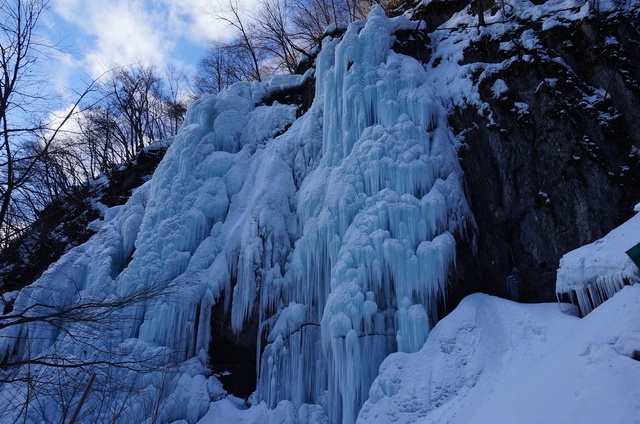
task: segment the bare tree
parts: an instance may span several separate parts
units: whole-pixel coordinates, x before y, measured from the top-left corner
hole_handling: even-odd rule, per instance
[[[187,106],[184,85],[187,77],[174,67],[167,68],[164,80],[152,65],[137,64],[132,66],[117,68],[100,86],[101,97],[94,100],[92,104],[86,108],[78,121],[79,133],[75,135],[75,147],[85,152],[76,156],[85,158],[89,163],[88,167],[92,176],[108,171],[115,165],[134,158],[139,151],[153,141],[165,138],[176,133],[183,121]]]
[[[292,5],[293,13],[291,17],[296,37],[303,41],[305,48],[310,49],[318,45],[322,39],[325,29],[332,23],[338,21],[338,13],[335,2],[331,0],[292,0]]]
[[[229,41],[212,41],[204,58],[200,61],[194,83],[197,93],[217,93],[236,82],[244,80],[262,80],[263,76],[278,72],[295,72],[299,56],[303,51],[295,42],[290,26],[290,14],[284,0],[264,0],[258,4],[258,8],[250,13],[242,9],[237,0],[229,0],[221,10],[211,6],[211,15],[216,19],[227,23],[235,32],[235,36]]]
[[[254,31],[250,23],[250,19],[246,18],[246,14],[242,9],[237,0],[228,0],[223,9],[221,10],[211,7],[211,13],[217,19],[227,23],[230,27],[235,29],[238,34],[236,39],[230,43],[231,49],[235,54],[246,56],[250,59],[249,79],[260,81],[262,80],[261,66],[262,54],[261,47],[259,41],[254,35]]]
[[[60,105],[54,105],[54,96],[46,92],[46,78],[40,71],[39,62],[53,48],[45,43],[37,34],[38,23],[48,4],[48,0],[0,0],[0,236],[4,241],[13,238],[32,219],[36,209],[42,202],[35,200],[49,188],[33,185],[35,174],[43,169],[43,160],[48,157],[64,126],[77,110],[80,102],[93,86],[86,90],[63,116],[52,119],[47,114]]]
[[[77,342],[95,350],[95,333],[106,333],[111,326],[130,318],[130,315],[122,314],[124,310],[171,293],[164,284],[155,284],[115,297],[99,300],[76,295],[65,304],[61,305],[41,298],[48,297],[47,292],[55,289],[45,290],[27,306],[0,316],[0,331],[27,325],[36,325],[39,329],[46,328],[57,334],[65,334]],[[107,360],[89,360],[77,358],[60,357],[57,352],[36,349],[31,352],[0,351],[0,366],[6,370],[28,364],[59,368],[78,368],[101,364],[123,368],[138,369],[141,365],[136,361],[121,360],[114,362]],[[5,374],[0,376],[0,384],[22,378]],[[8,333],[4,332],[0,336],[7,337]]]
[[[295,39],[305,41],[302,45],[305,49],[309,49],[319,45],[326,29],[329,25],[339,23],[348,23],[356,20],[365,18],[373,4],[380,4],[386,7],[390,2],[386,0],[291,0],[291,21]]]
[[[203,59],[199,62],[197,72],[194,81],[195,90],[197,94],[210,93],[216,94],[225,89],[235,82],[241,81],[250,78],[250,72],[247,72],[247,58],[242,56],[241,52],[236,51],[232,45],[218,41],[211,41]]]
[[[163,138],[164,134],[158,134],[155,126],[155,117],[152,112],[153,104],[160,96],[161,82],[153,66],[140,64],[129,68],[119,68],[115,74],[105,86],[105,95],[109,98],[123,123],[125,128],[124,134],[126,142],[124,146],[126,159],[131,159],[137,151],[142,149],[146,145],[157,138]]]
[[[295,40],[295,32],[292,27],[291,12],[286,0],[262,0],[254,17],[256,24],[254,37],[260,40],[263,48],[275,61],[275,71],[286,71],[291,73],[295,72],[299,59],[300,54],[305,52],[302,48],[298,46]]]
[[[80,132],[74,137],[82,150],[86,151],[90,169],[93,177],[111,170],[114,166],[127,160],[126,154],[129,143],[126,138],[126,134],[119,123],[118,115],[113,105],[105,99],[99,103],[85,110],[79,118],[78,123]]]
[[[42,130],[42,126],[13,125],[14,115],[19,114],[28,104],[33,103],[35,94],[29,94],[27,89],[31,82],[27,77],[36,60],[36,44],[33,33],[42,12],[46,6],[46,2],[38,1],[29,2],[6,0],[0,0],[0,15],[2,19],[0,26],[0,131],[2,138],[0,145],[2,156],[0,160],[2,167],[2,181],[0,181],[0,233],[6,237],[10,235],[6,227],[14,194],[19,185],[20,176],[16,171],[16,161],[19,154],[19,144],[14,140],[26,134],[32,134]]]
[[[183,121],[187,108],[185,92],[184,86],[188,83],[188,79],[185,73],[174,65],[170,64],[165,68],[165,76],[167,91],[165,95],[165,114],[169,121],[170,125],[171,134],[176,134]]]
[[[301,55],[319,45],[328,26],[334,23],[346,23],[365,17],[373,4],[388,4],[389,0],[260,0],[255,10],[249,13],[242,9],[237,0],[229,0],[221,10],[211,6],[211,13],[215,19],[225,22],[236,31],[236,37],[230,42],[213,41],[203,60],[200,62],[195,80],[196,91],[200,93],[207,92],[217,93],[236,81],[245,80],[260,80],[266,75],[281,72],[295,72]]]
[[[158,282],[121,295],[102,298],[86,296],[77,287],[61,297],[62,292],[56,287],[34,285],[23,289],[13,311],[0,316],[0,390],[0,421],[5,422],[18,418],[37,417],[39,422],[65,423],[78,404],[78,399],[90,374],[95,375],[95,386],[89,400],[93,407],[88,416],[98,418],[104,422],[116,422],[125,410],[147,398],[155,400],[158,393],[145,394],[141,392],[147,384],[135,386],[139,375],[157,375],[162,379],[164,373],[170,371],[169,359],[172,347],[159,347],[142,353],[121,348],[119,335],[123,325],[139,318],[140,309],[149,301],[170,302],[175,295],[172,285]],[[66,348],[61,349],[57,347],[60,342]],[[96,334],[104,335],[97,339]],[[149,414],[155,411],[144,411]]]

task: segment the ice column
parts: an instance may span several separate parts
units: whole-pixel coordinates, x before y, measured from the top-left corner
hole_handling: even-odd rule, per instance
[[[392,52],[393,33],[403,21],[387,19],[379,6],[375,6],[367,20],[350,25],[341,39],[326,39],[316,61],[317,92],[310,114],[322,110],[322,157],[316,160],[318,164],[303,180],[297,194],[297,214],[302,236],[296,241],[279,294],[285,307],[263,323],[262,327],[268,338],[260,364],[258,395],[274,407],[281,399],[290,399],[296,404],[315,403],[324,404],[331,422],[353,423],[384,358],[396,350],[415,352],[422,346],[432,325],[437,321],[437,305],[444,297],[447,278],[455,264],[455,232],[463,230],[469,213],[461,185],[461,172],[451,132],[447,125],[443,107],[435,102],[432,90],[426,82],[426,73],[418,61]]]

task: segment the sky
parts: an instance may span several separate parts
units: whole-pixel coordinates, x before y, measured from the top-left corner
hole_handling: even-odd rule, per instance
[[[61,47],[54,67],[50,70],[53,84],[62,92],[66,86],[82,91],[82,81],[87,82],[115,66],[132,64],[140,62],[155,64],[160,70],[170,63],[190,73],[204,54],[208,40],[228,38],[231,33],[226,24],[215,20],[210,13],[212,0],[52,0],[50,11],[43,18],[44,29],[48,37]]]

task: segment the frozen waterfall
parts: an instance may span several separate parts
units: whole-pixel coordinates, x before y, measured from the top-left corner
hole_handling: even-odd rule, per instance
[[[452,233],[464,227],[467,208],[460,184],[460,173],[453,138],[446,124],[444,109],[434,101],[434,96],[425,82],[425,72],[417,61],[394,53],[390,48],[398,22],[387,20],[377,8],[366,22],[351,25],[341,39],[326,39],[316,63],[317,93],[312,110],[278,141],[292,145],[298,139],[316,140],[321,157],[302,181],[295,197],[299,234],[281,282],[277,285],[282,309],[276,308],[266,331],[268,343],[261,358],[258,395],[274,407],[280,399],[289,399],[297,405],[304,403],[326,403],[331,422],[353,422],[383,359],[396,350],[415,352],[424,344],[431,325],[437,321],[436,304],[444,295],[448,273],[455,264],[455,242]],[[322,140],[309,124],[322,114]]]
[[[161,349],[166,362],[206,362],[216,353],[210,330],[212,307],[223,299],[234,332],[245,332],[248,322],[257,323],[258,377],[255,399],[275,408],[284,399],[300,410],[304,404],[321,405],[330,423],[353,423],[383,360],[394,351],[417,352],[438,319],[437,304],[444,299],[448,275],[455,266],[455,233],[463,233],[471,218],[463,192],[455,138],[447,125],[446,114],[419,61],[393,52],[394,31],[416,27],[405,18],[387,19],[378,5],[367,20],[351,24],[341,37],[325,39],[313,69],[302,75],[273,77],[265,82],[239,83],[217,96],[205,97],[192,103],[183,126],[151,180],[138,189],[125,205],[109,210],[99,233],[54,264],[37,283],[20,293],[14,308],[24,311],[45,295],[62,305],[81,298],[108,299],[147,286],[160,287],[161,295],[122,311],[123,317],[109,332],[110,348],[153,357]],[[35,349],[54,349],[71,356],[82,354],[83,346],[45,326],[27,324],[11,328],[13,338],[2,338],[0,357],[27,355]],[[177,380],[170,411],[162,413],[167,422],[180,418],[194,424],[208,409],[213,383],[192,367]],[[264,102],[274,93],[304,84],[311,78],[317,79],[315,98],[309,110],[297,119],[297,105]],[[156,371],[136,383],[147,392],[160,393],[160,378]],[[23,341],[32,338],[48,342],[28,347]]]

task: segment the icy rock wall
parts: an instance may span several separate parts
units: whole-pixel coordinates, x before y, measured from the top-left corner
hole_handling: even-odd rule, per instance
[[[143,422],[153,408],[163,409],[160,420],[167,423],[182,418],[193,424],[206,413],[210,398],[205,377],[196,375],[204,369],[189,363],[170,369],[170,375],[161,370],[163,365],[180,363],[195,357],[206,365],[209,353],[211,310],[223,291],[236,289],[229,311],[239,332],[253,304],[261,277],[285,262],[287,251],[264,248],[266,243],[279,247],[290,244],[288,233],[295,223],[289,213],[289,198],[293,196],[291,168],[283,164],[277,144],[267,155],[265,144],[295,120],[296,107],[291,105],[255,106],[271,90],[282,89],[281,81],[274,79],[270,85],[242,83],[219,95],[194,102],[179,133],[150,181],[137,189],[127,203],[107,211],[101,230],[87,242],[66,254],[35,283],[21,291],[15,302],[14,313],[28,311],[27,315],[42,315],[89,301],[99,303],[139,294],[138,300],[113,311],[97,323],[76,323],[64,333],[54,326],[39,322],[10,326],[2,330],[0,341],[0,359],[58,358],[62,360],[135,364],[143,375],[120,368],[96,369],[98,380],[124,381],[118,389],[127,393],[110,396],[122,422]],[[0,404],[16,403],[16,413],[21,413],[23,387],[17,384],[0,389]],[[85,409],[99,414],[106,400],[97,391],[91,393]],[[52,402],[45,417],[54,421],[63,413]],[[39,411],[26,411],[34,422],[40,422]],[[287,83],[299,85],[303,76],[288,78]],[[88,416],[84,422],[101,422],[102,417]],[[59,381],[60,386],[74,387],[76,383]]]
[[[52,267],[40,281],[16,300],[16,308],[28,308],[37,295],[55,287],[69,287],[69,292],[56,298],[60,304],[79,297],[101,299],[126,294],[142,287],[158,287],[161,294],[130,307],[114,329],[110,342],[115,346],[135,346],[140,355],[165,347],[167,361],[178,362],[197,357],[203,363],[217,354],[209,326],[212,307],[223,298],[234,332],[241,333],[249,322],[258,324],[258,384],[255,397],[273,407],[287,399],[297,408],[304,404],[322,404],[331,423],[353,423],[384,358],[394,351],[417,352],[437,319],[437,303],[444,298],[448,274],[455,268],[455,232],[463,232],[470,215],[461,184],[455,138],[447,125],[445,109],[438,102],[421,63],[391,51],[395,30],[415,28],[415,24],[401,17],[390,21],[376,5],[368,20],[351,24],[341,38],[325,38],[314,69],[303,76],[276,76],[263,83],[241,83],[216,96],[202,98],[190,106],[185,122],[151,180],[135,192],[128,204],[109,210],[100,233]],[[297,119],[295,105],[260,105],[270,94],[300,85],[315,72],[317,97],[305,115]],[[190,423],[204,414],[209,399],[205,389],[201,398],[188,400],[189,411],[173,410],[173,420],[185,416]],[[44,338],[74,356],[82,347],[62,343],[51,333]],[[16,343],[17,337],[3,346],[2,354],[27,354]],[[24,335],[35,330],[35,325],[15,329]]]

